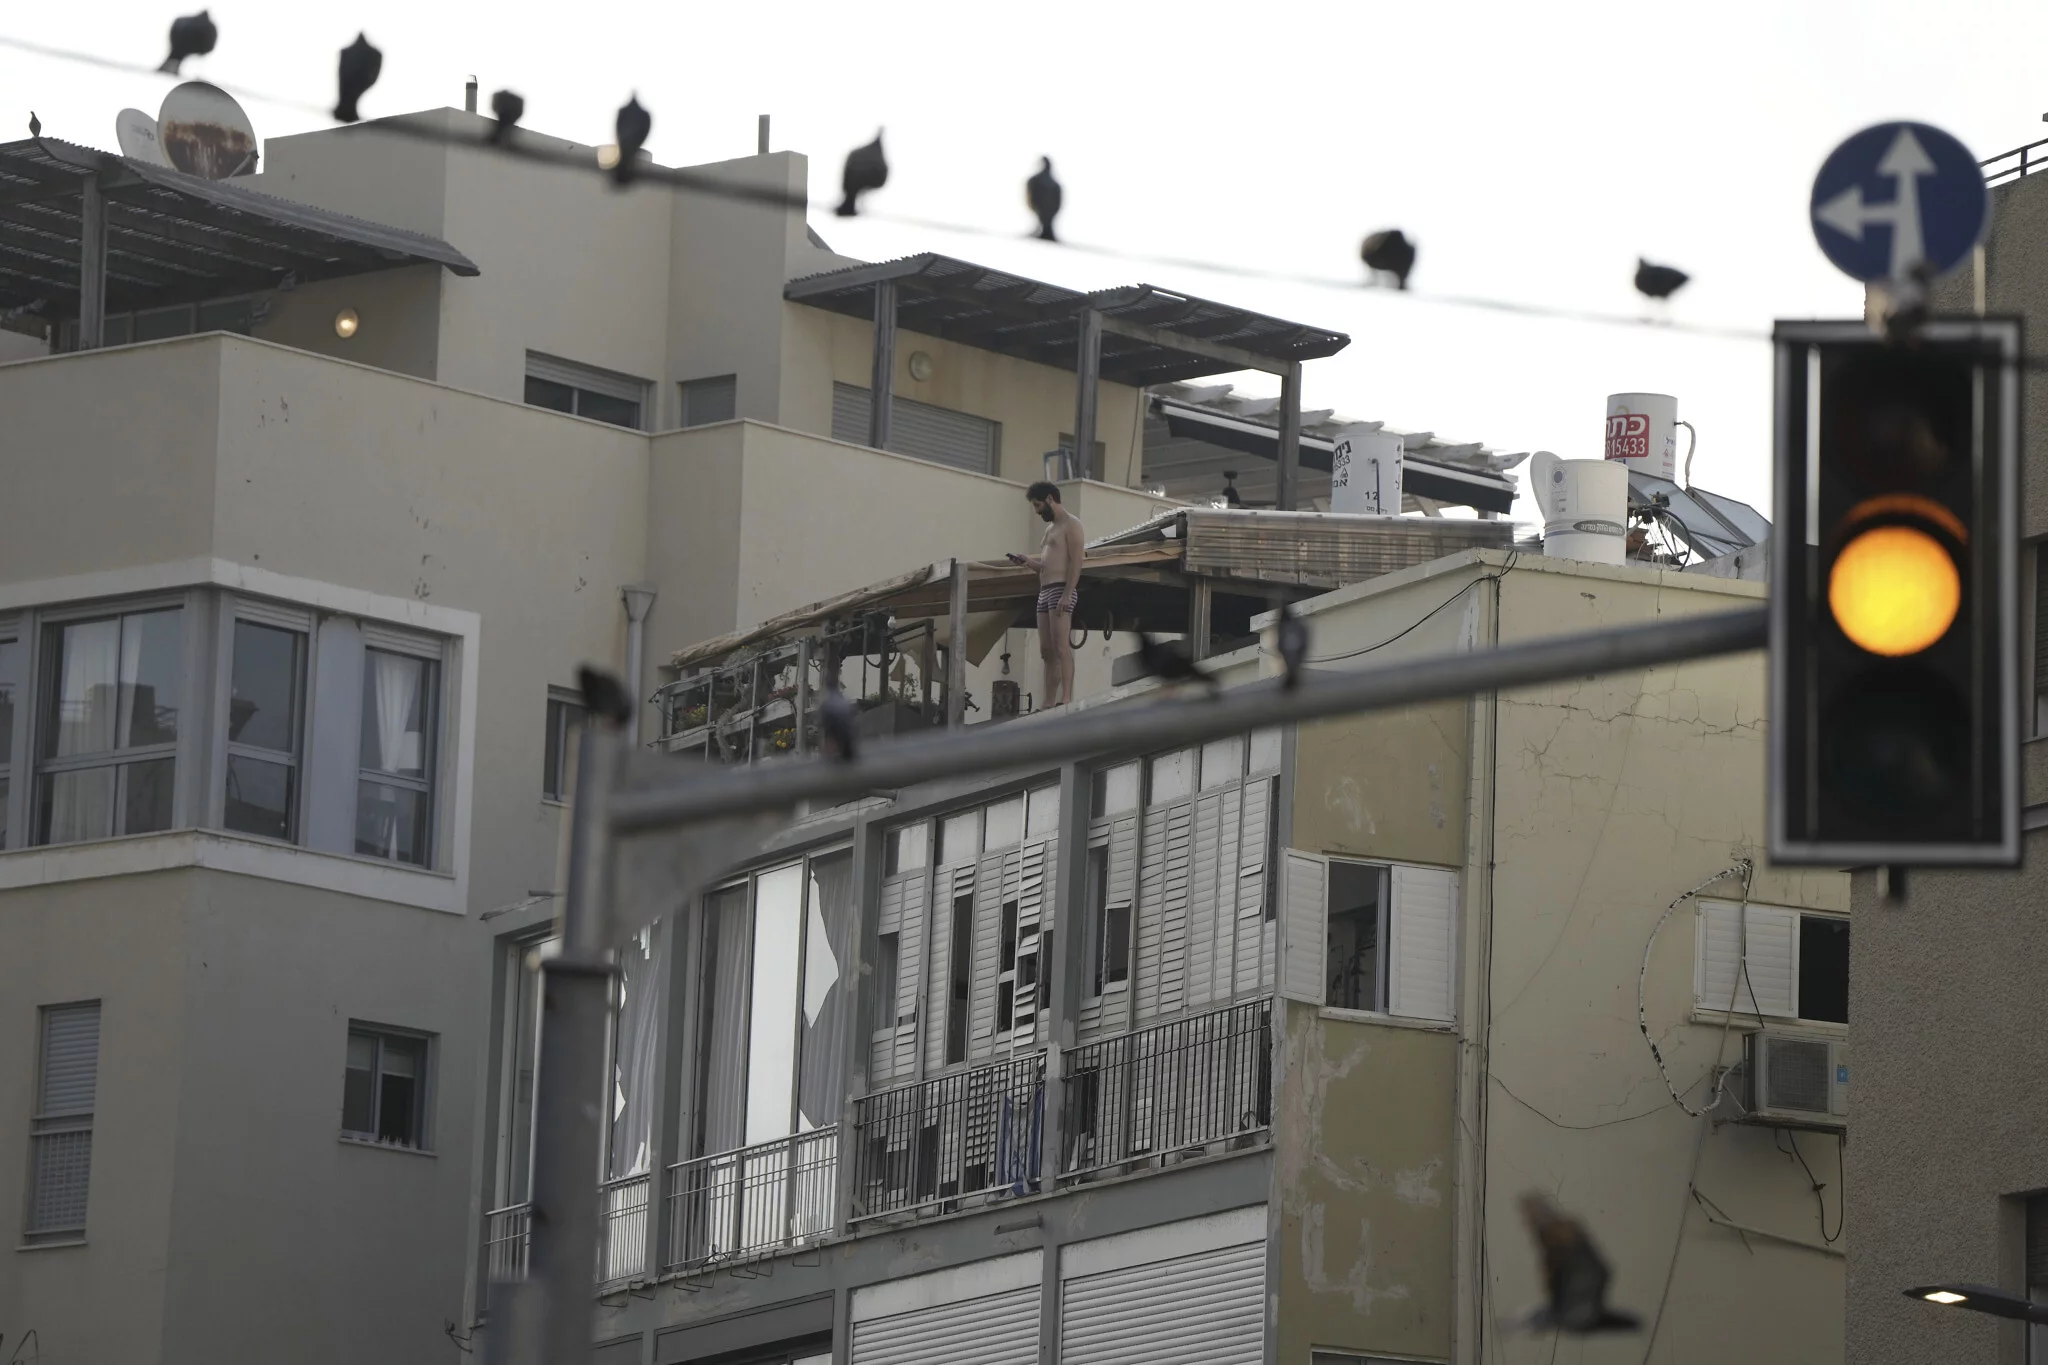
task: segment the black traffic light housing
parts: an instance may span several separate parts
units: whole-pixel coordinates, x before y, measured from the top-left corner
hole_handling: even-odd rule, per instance
[[[2017,318],[1926,321],[1904,340],[1880,338],[1861,322],[1781,322],[1776,329],[1776,487],[1770,594],[1770,857],[1778,863],[1841,866],[2014,865],[2020,857],[2017,451],[2021,328]]]

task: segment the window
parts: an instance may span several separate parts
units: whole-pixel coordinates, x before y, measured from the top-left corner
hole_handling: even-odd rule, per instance
[[[1287,849],[1282,852],[1279,967],[1280,991],[1286,998],[1338,1008],[1375,1011],[1410,1018],[1449,1022],[1455,1018],[1457,874],[1449,869],[1360,863]]]
[[[40,843],[64,843],[170,829],[173,822],[176,755],[184,670],[184,613],[177,607],[51,624],[45,628],[41,743],[36,823]]]
[[[898,395],[892,398],[890,435],[887,447],[891,452],[977,473],[992,474],[998,470],[1001,424],[980,417],[927,404]],[[868,389],[836,382],[833,387],[832,439],[866,446],[870,432],[871,393]]]
[[[229,700],[224,824],[230,830],[287,841],[297,840],[299,818],[298,785],[306,654],[306,634],[248,620],[234,622]]]
[[[977,858],[981,851],[981,811],[977,809],[944,819],[940,827],[940,839],[936,862],[942,866],[958,866]]]
[[[547,702],[547,709],[543,793],[545,800],[566,801],[570,794],[570,749],[572,737],[581,731],[586,709],[577,701],[552,695]]]
[[[681,384],[681,426],[685,428],[734,420],[736,416],[737,381],[735,374],[686,381]]]
[[[1025,800],[1022,794],[995,802],[986,808],[983,848],[991,850],[1013,847],[1023,842],[1025,820]]]
[[[1032,790],[1028,795],[1028,810],[1025,835],[1028,839],[1057,834],[1060,808],[1060,790],[1058,786],[1048,786]]]
[[[1139,765],[1134,761],[1110,768],[1094,770],[1090,778],[1091,818],[1100,818],[1135,810],[1139,802]]]
[[[922,868],[928,864],[931,827],[930,822],[918,822],[889,830],[885,837],[885,875]]]
[[[893,1028],[899,1021],[897,1017],[900,964],[900,937],[898,933],[891,932],[878,935],[877,961],[875,968],[875,989],[877,1003],[877,1027],[885,1029]]]
[[[365,649],[355,849],[356,853],[424,866],[429,864],[433,810],[432,773],[439,668],[436,660],[369,647]]]
[[[9,847],[8,811],[10,806],[12,758],[16,709],[15,698],[20,687],[19,677],[25,653],[17,639],[0,635],[0,850]]]
[[[1741,904],[1703,899],[1697,905],[1695,1007],[1718,1012],[1734,1008],[1735,1013],[1847,1025],[1850,923],[1847,917],[1768,906]]]
[[[30,1245],[83,1239],[86,1228],[100,1034],[100,1005],[99,1001],[45,1007],[41,1010],[40,1049],[36,1105],[32,1120],[30,1195],[25,1239]]]
[[[951,1064],[965,1061],[970,1007],[973,924],[973,894],[962,894],[953,899],[949,948],[949,1000],[946,1041],[946,1063]]]
[[[1201,790],[1206,790],[1230,784],[1243,775],[1245,744],[1243,736],[1232,736],[1210,742],[1202,746],[1200,769]]]
[[[347,1137],[412,1148],[424,1148],[428,1039],[422,1035],[397,1033],[352,1023],[348,1034],[341,1128]]]
[[[1148,777],[1148,804],[1161,805],[1188,795],[1194,790],[1194,750],[1183,750],[1155,756],[1147,761]]]
[[[1004,902],[1001,908],[1000,933],[1000,948],[997,989],[996,1027],[999,1032],[1007,1032],[1013,1027],[1013,1015],[1018,1013],[1017,989],[1019,982],[1019,901],[1012,899]],[[1033,933],[1035,949],[1035,927]]]
[[[1279,769],[1282,759],[1282,732],[1278,727],[1254,732],[1249,738],[1248,771],[1252,773],[1270,772]]]
[[[637,430],[643,429],[648,385],[644,380],[531,352],[527,352],[524,401],[532,405]]]
[[[1334,1007],[1377,1012],[1384,1008],[1386,967],[1384,951],[1387,902],[1385,867],[1334,861],[1330,862],[1327,929],[1326,1003]]]
[[[1091,848],[1088,853],[1087,890],[1090,922],[1093,926],[1097,951],[1094,967],[1094,994],[1100,996],[1107,986],[1126,981],[1129,973],[1130,922],[1131,908],[1128,903],[1110,904],[1108,898],[1109,845],[1103,844]]]

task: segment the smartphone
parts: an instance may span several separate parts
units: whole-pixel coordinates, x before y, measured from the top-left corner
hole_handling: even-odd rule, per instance
[[[1005,555],[1010,562],[1021,565],[1025,563],[1025,556],[1013,552]]]

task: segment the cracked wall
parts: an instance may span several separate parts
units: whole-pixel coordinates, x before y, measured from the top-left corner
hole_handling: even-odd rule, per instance
[[[1457,1041],[1449,1033],[1334,1018],[1308,1006],[1286,1005],[1283,1077],[1276,1116],[1276,1176],[1281,1228],[1277,1361],[1305,1365],[1315,1349],[1442,1359],[1450,1350],[1451,1310],[1453,1091]]]
[[[1452,699],[1361,718],[1349,718],[1302,726],[1297,749],[1292,846],[1331,854],[1451,866],[1463,862],[1470,702]]]

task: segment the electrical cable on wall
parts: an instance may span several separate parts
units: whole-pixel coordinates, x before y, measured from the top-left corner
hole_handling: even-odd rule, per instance
[[[1687,1103],[1675,1085],[1661,1051],[1647,1024],[1646,999],[1647,972],[1658,934],[1679,907],[1719,881],[1739,874],[1742,879],[1742,910],[1739,937],[1739,968],[1733,981],[1715,1068],[1720,1069],[1728,1033],[1732,1027],[1735,1002],[1743,981],[1747,979],[1746,952],[1746,929],[1749,885],[1753,875],[1753,861],[1745,858],[1715,874],[1674,899],[1660,916],[1645,947],[1637,987],[1638,1019],[1639,1027],[1672,1100],[1691,1117],[1704,1118],[1717,1106],[1726,1081],[1726,1071],[1716,1080],[1711,1101],[1702,1109],[1695,1109]]]

